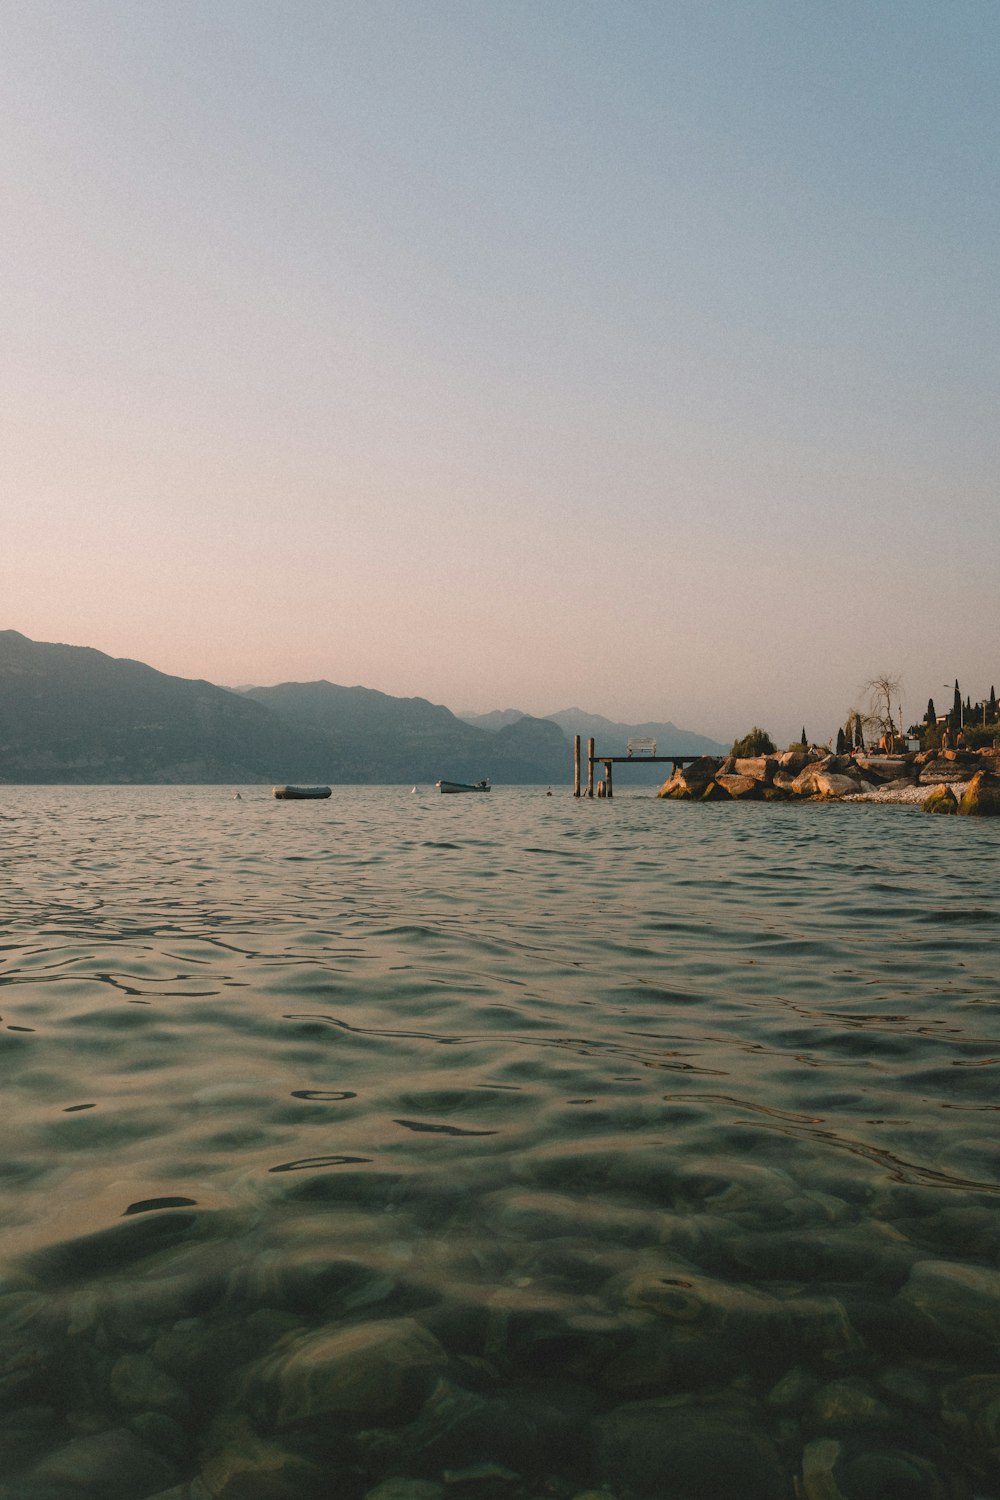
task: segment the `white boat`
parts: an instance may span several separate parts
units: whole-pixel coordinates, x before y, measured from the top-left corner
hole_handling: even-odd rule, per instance
[[[488,792],[492,790],[489,779],[485,779],[475,784],[458,783],[446,780],[439,780],[436,784],[437,789],[442,793],[479,792]]]

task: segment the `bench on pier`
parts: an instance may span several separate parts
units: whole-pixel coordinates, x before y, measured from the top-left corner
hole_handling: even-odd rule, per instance
[[[630,758],[635,755],[656,756],[657,743],[655,738],[647,737],[628,738],[627,745],[627,754]]]

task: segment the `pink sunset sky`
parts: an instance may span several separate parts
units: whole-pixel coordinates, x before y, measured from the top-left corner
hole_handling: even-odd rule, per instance
[[[0,151],[3,177],[0,473],[5,513],[0,627],[143,660],[164,671],[233,685],[324,678],[477,711],[512,706],[540,714],[574,705],[625,720],[666,719],[724,740],[752,724],[826,740],[877,671],[901,676],[908,720],[957,676],[975,701],[999,678],[996,566],[1000,10],[980,5],[612,4],[592,0],[246,4],[239,0],[36,0],[4,6]]]

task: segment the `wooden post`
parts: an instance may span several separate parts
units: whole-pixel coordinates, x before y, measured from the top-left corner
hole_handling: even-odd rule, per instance
[[[587,743],[587,757],[588,763],[587,786],[587,797],[592,799],[594,795],[594,764],[595,742],[594,737],[589,737]]]
[[[605,794],[608,799],[613,798],[613,785],[612,776],[613,764],[610,759],[605,762]]]
[[[580,799],[581,793],[581,738],[578,733],[574,738],[574,783],[573,796]]]

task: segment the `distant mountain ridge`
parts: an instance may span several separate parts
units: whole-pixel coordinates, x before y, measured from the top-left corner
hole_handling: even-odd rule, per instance
[[[628,739],[655,738],[658,754],[699,754],[717,755],[728,753],[729,746],[697,733],[679,728],[671,722],[647,721],[636,723],[617,722],[595,713],[576,708],[545,714],[546,721],[559,725],[571,742],[574,734],[580,734],[584,745],[589,737],[595,738],[595,752],[616,755],[626,755]],[[505,709],[481,715],[465,714],[459,716],[475,727],[495,731],[519,717],[519,710]],[[664,779],[654,767],[649,769],[655,779]]]
[[[440,778],[476,781],[487,775],[499,783],[569,783],[572,772],[571,734],[596,735],[599,751],[622,754],[629,734],[655,734],[666,750],[718,752],[717,743],[665,725],[626,726],[574,709],[543,719],[506,709],[472,722],[422,698],[395,698],[375,690],[320,681],[236,690],[165,674],[139,661],[113,658],[92,648],[33,641],[16,631],[0,631],[0,783],[79,783],[316,782],[335,783],[432,782]],[[648,767],[644,775],[661,779],[658,768]]]
[[[73,783],[258,781],[270,779],[276,766],[288,767],[289,779],[304,779],[319,775],[329,758],[323,739],[300,733],[253,701],[204,681],[171,677],[137,661],[112,658],[91,648],[33,641],[13,630],[0,632],[0,779],[9,782]]]
[[[399,699],[364,687],[345,688],[324,680],[308,683],[286,683],[273,687],[249,689],[246,695],[290,722],[330,736],[355,773],[345,779],[380,782],[435,781],[443,776],[463,780],[493,779],[526,783],[565,778],[570,759],[564,735],[558,727],[525,715],[494,734],[470,725],[445,708],[422,698]]]

